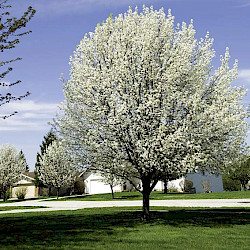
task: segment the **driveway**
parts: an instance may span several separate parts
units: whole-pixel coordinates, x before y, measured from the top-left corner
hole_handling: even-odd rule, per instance
[[[35,200],[28,200],[28,201],[9,203],[0,203],[0,207],[9,206],[44,206],[47,208],[25,209],[18,209],[6,211],[0,211],[0,214],[12,213],[27,212],[55,211],[62,210],[74,210],[87,208],[102,207],[126,207],[137,206],[142,207],[142,201],[57,201]],[[191,199],[186,200],[150,200],[150,206],[176,207],[208,207],[212,208],[227,207],[250,207],[250,199]]]

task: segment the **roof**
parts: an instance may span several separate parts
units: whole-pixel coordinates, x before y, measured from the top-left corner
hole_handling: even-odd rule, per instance
[[[26,172],[23,174],[29,177],[34,179],[35,177],[35,173],[33,172]]]

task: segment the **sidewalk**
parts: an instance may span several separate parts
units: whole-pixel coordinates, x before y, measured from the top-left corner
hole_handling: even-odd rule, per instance
[[[19,202],[9,203],[0,203],[0,207],[11,206],[44,206],[47,208],[25,209],[18,209],[6,211],[0,211],[0,214],[14,213],[29,212],[56,211],[63,210],[74,210],[87,208],[102,207],[119,207],[142,206],[142,200],[134,201],[47,201],[42,199],[40,200],[31,200]],[[194,200],[189,199],[189,200],[150,200],[150,206],[176,207],[207,207],[211,208],[228,207],[237,207],[241,208],[245,207],[250,208],[250,199],[192,199]]]

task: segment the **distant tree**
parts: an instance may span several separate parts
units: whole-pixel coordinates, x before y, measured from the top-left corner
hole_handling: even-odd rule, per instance
[[[164,191],[163,189],[164,194],[167,194],[168,192],[168,184],[169,182],[177,179],[181,177],[181,175],[176,173],[171,173],[173,172],[168,173],[167,171],[163,173],[162,172],[160,180],[163,181],[164,187]]]
[[[36,11],[30,6],[24,14],[19,18],[13,17],[8,10],[13,6],[7,4],[8,0],[0,0],[0,51],[3,52],[15,48],[20,42],[20,37],[31,32],[31,31],[18,32],[20,28],[24,28],[34,15]],[[9,92],[9,88],[10,88],[17,84],[21,82],[20,80],[11,83],[7,83],[4,79],[8,73],[12,72],[12,67],[4,67],[11,63],[22,59],[18,57],[18,58],[2,61],[0,61],[0,67],[4,69],[0,73],[0,85],[1,89],[0,96],[0,106],[15,100],[20,100],[29,95],[31,93],[27,92],[26,94],[18,96],[14,96]],[[0,118],[7,119],[5,118],[12,116],[17,112],[13,112],[12,114],[7,114],[0,116]],[[1,87],[6,87],[7,91],[3,93],[3,88]]]
[[[20,154],[20,158],[24,163],[26,167],[26,172],[29,172],[29,166],[28,165],[25,157],[22,150],[21,150],[19,154]]]
[[[49,145],[51,145],[53,141],[57,140],[57,136],[56,135],[53,131],[49,131],[45,137],[44,135],[44,140],[43,140],[41,145],[40,146],[40,154],[38,151],[37,155],[36,160],[37,158],[35,165],[35,172],[34,170],[35,176],[35,185],[41,187],[45,185],[39,180],[38,175],[39,169],[41,165],[40,163],[41,159],[41,158],[44,154]]]
[[[103,177],[102,182],[103,182],[108,185],[110,186],[112,197],[113,200],[114,198],[114,192],[113,188],[118,185],[120,185],[125,181],[123,181],[117,177],[117,175],[110,173],[101,173],[99,174]]]
[[[246,156],[242,158],[242,160],[237,163],[233,164],[231,169],[228,172],[229,177],[233,180],[238,181],[240,182],[241,186],[241,190],[244,191],[242,190],[246,191],[248,182],[250,181],[250,156]]]
[[[25,172],[26,168],[26,163],[22,157],[20,157],[20,154],[14,146],[10,146],[7,144],[5,144],[0,147],[0,190],[3,195],[4,202],[8,198],[6,197],[6,193],[10,187],[14,185],[18,180],[19,179],[21,174]]]
[[[76,169],[74,163],[71,158],[69,154],[67,153],[63,144],[57,140],[54,140],[46,149],[45,153],[41,156],[40,165],[38,172],[38,178],[44,185],[56,187],[57,191],[57,199],[59,196],[59,192],[61,187],[68,185],[73,185],[76,177]]]
[[[239,180],[232,179],[230,175],[230,174],[223,173],[222,177],[223,183],[223,189],[226,191],[237,191],[241,190],[241,184]]]

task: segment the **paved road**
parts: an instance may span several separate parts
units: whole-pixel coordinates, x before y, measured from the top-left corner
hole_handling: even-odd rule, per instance
[[[14,203],[1,203],[0,207],[7,206],[44,206],[47,208],[25,209],[18,209],[6,211],[0,211],[0,214],[10,213],[27,212],[53,211],[64,210],[74,210],[87,208],[102,207],[123,207],[138,206],[142,206],[142,201],[57,201],[35,200],[26,201]],[[250,207],[250,199],[191,199],[186,200],[150,200],[150,206],[178,207],[208,207],[212,208],[212,207],[216,208],[221,207]]]

